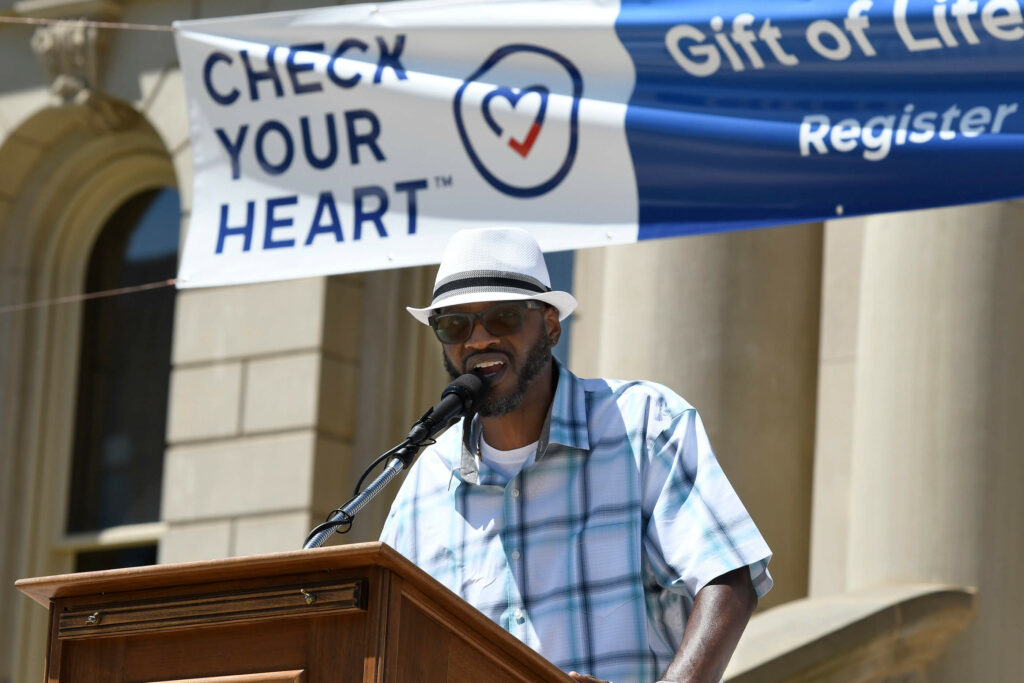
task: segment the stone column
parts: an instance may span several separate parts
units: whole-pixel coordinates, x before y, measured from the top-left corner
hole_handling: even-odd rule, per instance
[[[934,681],[1017,680],[1024,669],[1024,650],[1020,647],[1024,624],[1024,585],[1019,578],[1024,560],[1024,496],[1020,495],[1024,477],[1024,361],[1024,206],[1017,202],[871,217],[867,222],[862,251],[850,463],[849,532],[846,553],[846,589],[911,580],[947,582],[979,587],[979,610],[975,623],[956,640],[932,673]]]
[[[569,364],[580,375],[656,380],[673,388],[699,409],[720,462],[775,553],[771,567],[777,587],[762,604],[770,606],[806,595],[822,241],[820,224],[653,241],[636,245],[577,252],[575,291],[580,301]]]
[[[855,375],[857,368],[857,331],[859,320],[861,265],[865,227],[871,216],[829,221],[825,226],[822,285],[822,303],[816,419],[809,592],[810,597],[824,597],[847,591],[846,564],[850,510],[849,500]]]
[[[363,316],[359,363],[360,377],[358,399],[355,409],[356,429],[351,475],[354,482],[375,457],[401,442],[414,422],[437,401],[449,381],[441,360],[441,347],[430,328],[418,322],[405,310],[406,306],[426,306],[431,299],[436,266],[365,273],[364,280]],[[361,513],[345,541],[376,541],[392,502],[404,477],[404,473],[386,488]]]

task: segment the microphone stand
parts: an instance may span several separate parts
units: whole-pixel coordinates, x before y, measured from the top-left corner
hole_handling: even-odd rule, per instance
[[[414,425],[402,443],[378,457],[365,471],[357,484],[354,497],[341,507],[333,511],[326,521],[316,526],[307,537],[302,549],[318,548],[341,527],[345,527],[343,533],[349,530],[356,514],[392,480],[404,469],[410,465],[424,445],[431,443],[431,438],[459,418],[473,413],[474,405],[488,393],[485,381],[473,373],[466,373],[453,381],[442,393],[441,401],[435,406],[427,410]],[[367,474],[381,462],[393,456],[383,472],[360,492],[359,487]]]
[[[394,455],[384,470],[367,486],[342,506],[334,511],[325,522],[318,525],[311,531],[303,545],[303,549],[312,549],[321,547],[327,539],[337,531],[339,527],[344,525],[346,532],[354,520],[354,516],[412,462],[424,444],[423,443],[413,444],[407,440],[378,459],[384,458],[393,453]]]

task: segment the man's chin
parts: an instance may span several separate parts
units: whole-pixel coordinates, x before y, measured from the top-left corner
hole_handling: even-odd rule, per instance
[[[500,417],[509,413],[516,409],[521,403],[523,399],[523,393],[515,391],[498,396],[488,396],[486,402],[478,408],[477,412],[482,417]]]

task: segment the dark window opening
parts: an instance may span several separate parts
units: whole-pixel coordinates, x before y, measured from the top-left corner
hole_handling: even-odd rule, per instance
[[[174,287],[161,288],[95,299],[83,303],[82,328],[74,448],[67,523],[69,533],[158,520],[159,515],[175,295]],[[163,188],[139,194],[124,204],[109,220],[93,248],[88,267],[85,292],[96,292],[161,281],[176,276],[180,215],[178,191]],[[122,554],[134,549],[109,551]]]
[[[97,571],[126,567],[143,566],[155,564],[157,557],[157,545],[152,545],[129,547],[123,547],[86,551],[76,553],[74,572]]]

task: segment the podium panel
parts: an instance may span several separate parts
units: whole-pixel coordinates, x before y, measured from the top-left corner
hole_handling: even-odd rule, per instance
[[[84,683],[320,683],[477,682],[481,681],[566,682],[568,677],[384,544],[370,543],[243,558],[116,570],[20,580],[16,587],[50,609],[50,639],[45,681]]]

